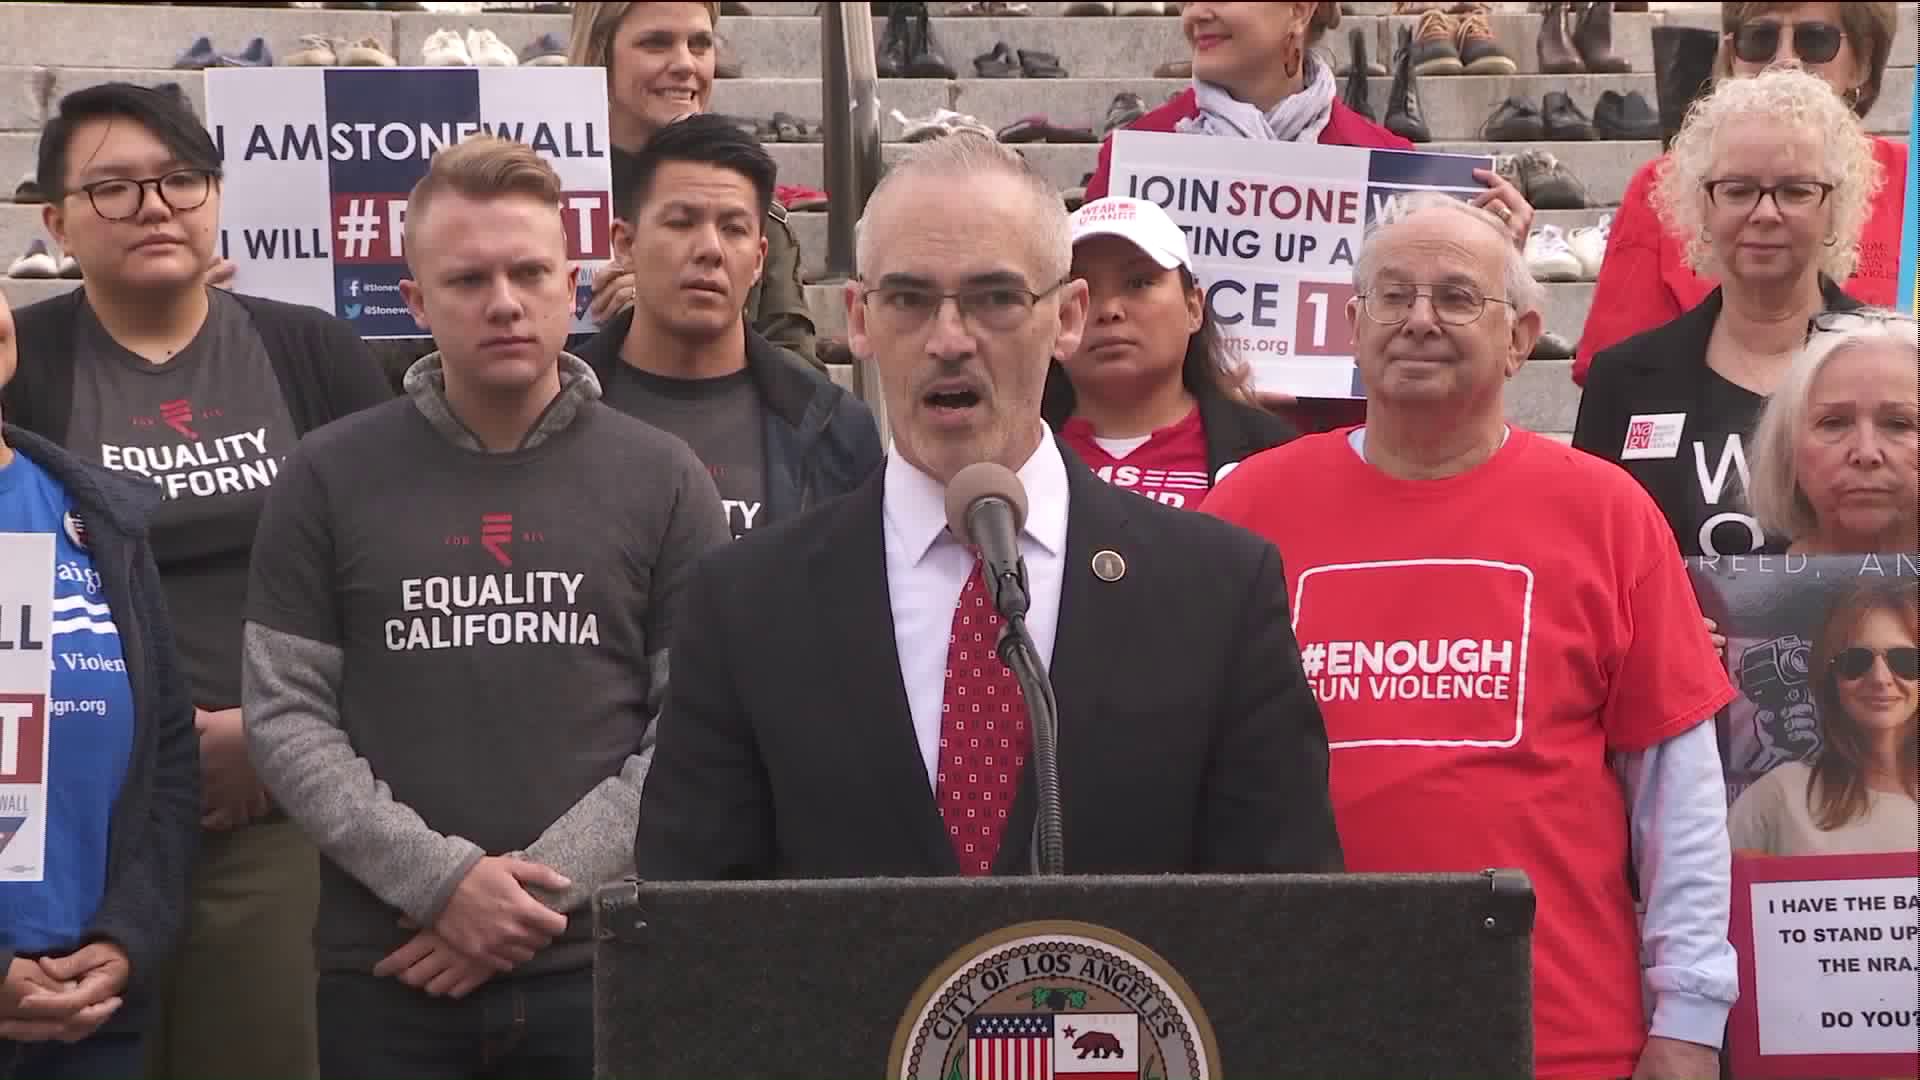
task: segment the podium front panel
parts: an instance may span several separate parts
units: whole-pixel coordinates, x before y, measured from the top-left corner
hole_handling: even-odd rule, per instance
[[[1530,948],[1534,898],[1523,874],[891,879],[741,883],[632,882],[606,887],[596,899],[595,1014],[596,1076],[626,1080],[904,1080],[1255,1080],[1462,1077],[1521,1080],[1532,1076]]]

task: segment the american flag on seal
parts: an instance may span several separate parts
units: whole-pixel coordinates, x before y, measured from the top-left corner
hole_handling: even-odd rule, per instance
[[[1050,1014],[995,1014],[974,1016],[970,1019],[968,1035],[969,1080],[1053,1080],[1054,1073],[1051,1053],[1054,1041],[1054,1016]]]

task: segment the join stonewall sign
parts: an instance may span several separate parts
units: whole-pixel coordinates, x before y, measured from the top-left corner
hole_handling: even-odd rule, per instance
[[[1391,197],[1415,190],[1434,190],[1465,199],[1486,190],[1471,172],[1493,167],[1492,158],[1206,137],[1201,135],[1119,131],[1113,138],[1110,195],[1147,199],[1163,207],[1186,234],[1198,275],[1229,352],[1250,364],[1256,387],[1317,398],[1358,398],[1364,395],[1352,358],[1352,326],[1345,309],[1355,294],[1351,271],[1364,229]]]
[[[0,882],[44,880],[48,804],[49,700],[52,667],[54,544],[52,535],[0,533]]]
[[[408,312],[397,285],[407,272],[403,240],[407,197],[437,151],[483,131],[526,143],[553,165],[561,180],[569,256],[582,269],[574,330],[592,331],[584,316],[588,280],[611,255],[611,180],[604,71],[596,68],[303,68],[207,71],[207,119],[225,161],[220,251],[238,266],[233,284],[238,291],[326,309],[351,322],[364,338],[426,337]]]

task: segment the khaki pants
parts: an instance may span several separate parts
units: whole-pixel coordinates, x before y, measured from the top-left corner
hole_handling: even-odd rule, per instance
[[[315,1003],[316,976],[311,942],[318,896],[318,855],[314,847],[292,822],[269,821],[229,832],[203,832],[183,944],[164,980],[148,1046],[148,1074],[151,1080],[314,1080],[318,1075]]]

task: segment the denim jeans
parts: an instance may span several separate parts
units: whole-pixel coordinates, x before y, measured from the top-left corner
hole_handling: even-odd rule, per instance
[[[347,972],[323,972],[316,987],[321,1080],[590,1080],[593,1072],[593,990],[590,970],[543,975],[497,978],[460,1000],[431,997],[394,979]]]
[[[0,1080],[141,1080],[145,1074],[143,1038],[134,1032],[115,1031],[97,1033],[76,1043],[54,1041],[26,1043],[0,1039]]]

